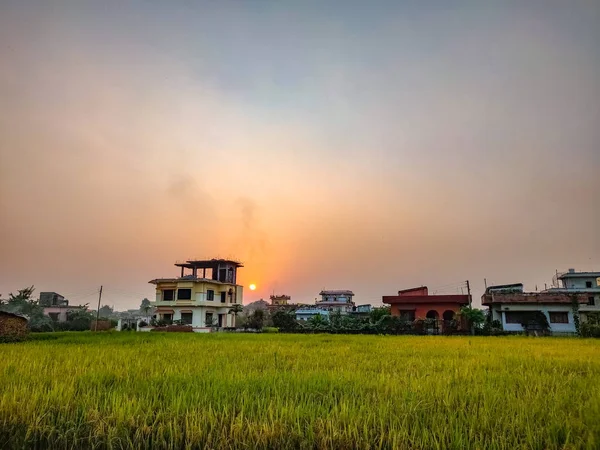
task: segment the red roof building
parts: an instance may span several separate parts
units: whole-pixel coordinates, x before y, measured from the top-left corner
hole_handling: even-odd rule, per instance
[[[403,317],[407,320],[412,321],[418,319],[453,320],[461,307],[469,305],[469,295],[429,295],[427,286],[423,286],[399,291],[397,296],[382,296],[382,302],[391,305],[391,315]]]

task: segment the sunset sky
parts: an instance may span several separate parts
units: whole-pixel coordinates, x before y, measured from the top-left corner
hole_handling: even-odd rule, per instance
[[[242,285],[257,284],[256,292],[245,291],[245,304],[275,292],[290,294],[294,301],[309,302],[324,288],[354,290],[358,303],[381,303],[381,296],[422,284],[445,292],[469,278],[478,302],[485,283],[523,282],[531,290],[550,282],[555,269],[600,270],[600,2],[594,0],[509,2],[453,1],[121,1],[2,0],[0,6],[0,291],[2,296],[28,285],[66,295],[74,303],[94,303],[95,291],[104,284],[106,303],[120,309],[137,307],[143,297],[153,298],[152,278],[177,275],[174,261],[198,257],[232,257],[245,262],[240,274]]]

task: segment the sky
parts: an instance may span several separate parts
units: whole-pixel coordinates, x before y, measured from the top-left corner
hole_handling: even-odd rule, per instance
[[[381,296],[422,284],[439,293],[457,293],[468,279],[477,303],[485,284],[523,282],[529,291],[549,284],[556,269],[600,270],[600,3],[595,0],[507,2],[455,1],[159,1],[3,0],[0,4],[0,295],[34,284],[37,291],[58,291],[74,303],[94,303],[100,285],[104,285],[103,302],[119,309],[136,308],[143,297],[154,298],[150,279],[177,275],[176,260],[217,257],[241,259],[239,282],[258,286],[254,293],[245,288],[244,303],[277,293],[291,295],[293,301],[311,302],[322,289],[353,289],[357,303],[381,304]]]

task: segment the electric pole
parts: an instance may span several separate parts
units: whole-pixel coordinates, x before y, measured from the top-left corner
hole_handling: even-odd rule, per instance
[[[97,314],[95,324],[94,331],[97,331],[97,327],[99,318],[99,312],[101,301],[103,286],[101,286],[99,292],[99,297],[98,301]]]
[[[468,293],[469,308],[473,307],[472,306],[472,302],[470,286],[469,280],[467,280],[466,283],[466,285]]]

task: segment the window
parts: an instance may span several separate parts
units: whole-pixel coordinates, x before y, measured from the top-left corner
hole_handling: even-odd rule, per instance
[[[220,293],[221,301],[221,303],[225,303],[226,301],[226,297],[227,293],[224,291]]]
[[[207,290],[206,295],[206,300],[209,301],[213,301],[214,299],[214,290]]]
[[[59,320],[59,313],[49,313],[48,315],[51,319],[51,320],[55,321],[55,322]]]
[[[177,299],[180,300],[191,300],[191,289],[178,289],[177,295]]]
[[[213,324],[213,313],[206,313],[205,318],[205,325],[208,326],[212,326]]]
[[[563,323],[568,324],[569,322],[568,312],[549,312],[550,323]]]
[[[222,282],[226,282],[227,270],[225,269],[219,269],[219,281]]]
[[[163,314],[163,320],[167,322],[171,322],[172,320],[172,314]]]
[[[504,312],[505,316],[505,322],[508,324],[520,324],[526,322],[528,318],[532,314],[528,311],[522,312],[518,312],[514,311],[510,312],[506,311],[508,312]]]
[[[183,313],[182,311],[181,315],[181,319],[182,323],[190,325],[192,324],[193,315],[194,314],[190,312],[188,313]]]
[[[592,282],[590,281],[586,281],[586,288],[592,288]]]
[[[174,290],[164,290],[163,293],[163,301],[170,301],[174,300]]]
[[[588,297],[588,303],[586,303],[590,306],[594,306],[595,304],[595,298],[593,296],[589,296],[591,297]]]

